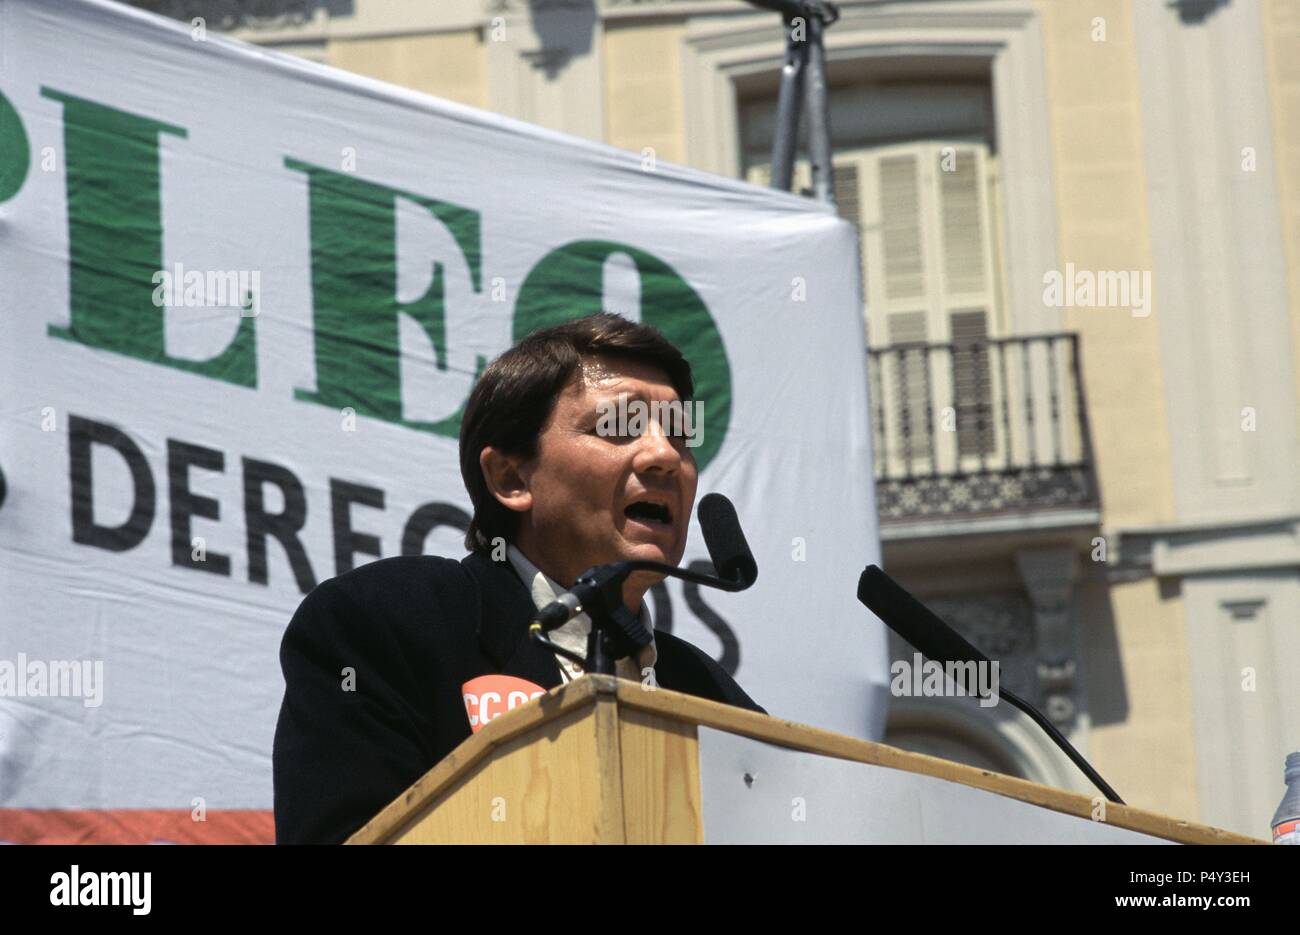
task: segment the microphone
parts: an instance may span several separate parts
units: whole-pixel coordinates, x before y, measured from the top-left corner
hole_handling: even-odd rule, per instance
[[[569,620],[583,612],[582,603],[580,597],[572,591],[567,591],[558,596],[555,600],[539,611],[534,617],[534,621],[540,624],[545,632],[549,632],[561,626]]]
[[[990,659],[905,590],[875,565],[868,565],[860,577],[857,594],[859,600],[909,644],[931,659],[940,662],[973,662],[990,664]]]
[[[699,502],[697,512],[708,552],[720,578],[748,587],[755,582],[757,575],[757,566],[740,525],[734,506],[728,498],[718,493],[709,493]]]
[[[876,566],[869,564],[860,576],[857,593],[858,599],[882,621],[916,649],[935,662],[960,664],[972,662],[988,666],[996,664]],[[1002,688],[998,694],[1035,721],[1112,803],[1124,804],[1121,798],[1049,720],[1031,705],[1008,690]]]

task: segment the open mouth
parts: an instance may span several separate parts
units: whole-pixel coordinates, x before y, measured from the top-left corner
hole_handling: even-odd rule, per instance
[[[628,518],[647,523],[656,523],[668,526],[672,524],[671,510],[665,504],[643,500],[630,504],[624,511]]]

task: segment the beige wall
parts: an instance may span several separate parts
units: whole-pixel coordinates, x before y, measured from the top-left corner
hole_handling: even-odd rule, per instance
[[[1180,817],[1196,818],[1199,812],[1192,701],[1182,597],[1176,592],[1162,594],[1160,585],[1151,578],[1121,584],[1089,583],[1080,588],[1080,617],[1088,623],[1082,630],[1083,680],[1088,692],[1088,707],[1094,718],[1087,754],[1094,766],[1130,805]],[[1103,723],[1118,715],[1122,720]]]
[[[1129,0],[1099,0],[1084,4],[1037,0],[1043,21],[1060,261],[1085,270],[1153,270],[1133,19]],[[1108,584],[1103,574],[1081,586],[1079,616],[1088,707],[1095,719],[1088,738],[1089,759],[1130,804],[1168,814],[1191,817],[1199,816],[1195,737],[1183,600],[1176,590],[1163,593],[1157,579]],[[1085,386],[1103,507],[1103,529],[1169,523],[1175,516],[1168,423],[1164,401],[1157,289],[1149,318],[1136,318],[1127,309],[1073,308],[1063,309],[1063,327],[1081,335]],[[1094,42],[1095,17],[1105,19],[1105,40]]]
[[[467,105],[483,108],[487,107],[487,78],[485,49],[478,29],[457,32],[358,39],[331,39],[327,46],[328,64],[356,73]]]
[[[1293,358],[1300,359],[1300,54],[1300,5],[1293,0],[1264,0],[1262,14],[1270,90],[1277,178],[1280,193],[1284,248],[1286,257]],[[1300,366],[1295,369],[1297,399],[1300,403]]]
[[[685,31],[684,22],[647,24],[607,23],[603,37],[606,143],[638,152],[652,147],[656,158],[679,163],[685,161],[683,101],[680,57]]]
[[[1038,0],[1043,22],[1059,240],[1059,261],[1087,270],[1152,270],[1153,261],[1150,249],[1136,64],[1131,12],[1127,0],[1066,3]],[[1081,334],[1085,386],[1103,502],[1103,524],[1107,527],[1156,524],[1173,520],[1174,510],[1157,318],[1159,307],[1147,318],[1134,318],[1127,309],[1084,308],[1064,309],[1063,326]],[[1093,18],[1105,18],[1106,41],[1092,41]]]

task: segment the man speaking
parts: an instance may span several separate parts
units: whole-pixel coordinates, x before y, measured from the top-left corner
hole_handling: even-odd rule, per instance
[[[609,414],[632,401],[661,410],[693,399],[690,363],[659,331],[610,313],[580,318],[530,335],[495,360],[480,377],[465,407],[460,434],[460,466],[473,508],[463,560],[413,555],[379,560],[322,583],[306,596],[285,631],[280,656],[286,687],[275,734],[273,758],[275,824],[278,843],[341,843],[472,733],[461,686],[484,674],[504,674],[550,689],[581,674],[579,666],[530,640],[528,622],[591,566],[642,558],[677,565],[683,554],[697,486],[697,467],[681,421],[638,420],[638,431],[610,430]],[[712,658],[685,641],[660,631],[637,657],[616,660],[617,675],[765,713]],[[623,585],[624,604],[650,629],[644,594],[663,575],[638,571]],[[581,614],[550,634],[553,643],[584,654],[591,620]]]

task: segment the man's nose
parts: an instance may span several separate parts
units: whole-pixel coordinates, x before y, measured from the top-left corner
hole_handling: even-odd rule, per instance
[[[634,468],[639,471],[661,470],[667,473],[674,473],[680,469],[682,464],[682,456],[675,445],[672,438],[658,420],[651,419],[646,430],[638,440],[636,454],[634,460]]]

